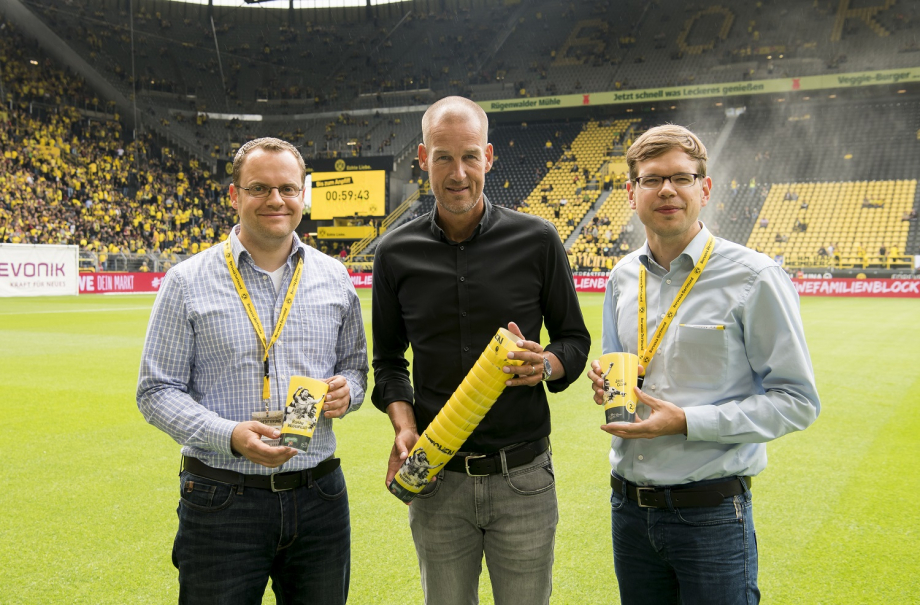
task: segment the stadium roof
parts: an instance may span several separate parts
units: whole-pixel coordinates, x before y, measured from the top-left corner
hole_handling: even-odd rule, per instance
[[[298,9],[315,9],[349,7],[357,7],[370,6],[403,2],[408,0],[169,0],[175,2],[207,5],[212,2],[214,6],[221,6],[238,7],[257,3],[261,7],[268,8],[287,9],[291,8]]]

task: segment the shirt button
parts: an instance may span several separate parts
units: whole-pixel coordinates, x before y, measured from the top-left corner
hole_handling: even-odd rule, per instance
[[[662,312],[659,317],[662,318],[666,317],[665,316],[664,312],[663,314]]]
[[[464,346],[464,351],[467,352],[470,350],[470,347],[466,346],[465,348]]]
[[[462,316],[465,317],[467,316],[467,313],[466,312],[462,312]]]
[[[656,384],[655,386],[654,384],[650,386],[651,390],[655,391],[656,389]]]
[[[460,277],[460,281],[463,282],[465,281],[465,277]]]
[[[460,248],[458,248],[462,251],[466,249],[465,248],[464,246],[460,246]]]
[[[667,281],[666,279],[666,284],[671,284],[671,280],[669,278]]]
[[[638,460],[643,461],[641,460],[645,460],[644,459],[643,455],[638,455]]]

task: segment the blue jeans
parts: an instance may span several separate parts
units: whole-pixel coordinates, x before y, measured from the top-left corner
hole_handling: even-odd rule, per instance
[[[614,563],[622,603],[646,605],[668,604],[749,605],[759,603],[760,593],[757,584],[757,547],[752,515],[751,492],[746,488],[744,494],[726,498],[717,507],[685,508],[640,508],[639,504],[612,490],[611,498]],[[693,485],[726,481],[717,479],[698,482]]]
[[[278,604],[344,604],[347,598],[350,574],[350,519],[344,475],[340,468],[307,486],[276,493],[264,489],[242,488],[184,472],[180,474],[179,528],[173,546],[173,562],[179,571],[180,603],[198,604],[261,604],[269,577]]]
[[[551,591],[554,539],[558,516],[553,467],[549,452],[544,452],[528,464],[510,469],[503,463],[503,473],[472,478],[464,473],[445,471],[409,505],[409,521],[419,561],[425,602],[430,605],[474,605],[478,603],[479,579],[484,554],[488,566],[495,605],[516,604],[538,605],[548,603]]]

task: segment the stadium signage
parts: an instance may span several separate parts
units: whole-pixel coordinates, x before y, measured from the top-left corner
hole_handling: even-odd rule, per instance
[[[843,74],[718,83],[694,86],[682,86],[622,91],[615,91],[507,100],[481,101],[480,105],[487,112],[519,111],[553,107],[566,108],[588,105],[608,105],[648,101],[719,97],[758,94],[768,94],[865,86],[893,84],[908,81],[920,81],[920,67],[903,69],[857,72]]]
[[[355,288],[368,288],[372,287],[373,279],[373,273],[350,273],[351,280]]]
[[[604,292],[606,287],[607,275],[575,275],[574,280],[577,292]],[[355,288],[368,288],[372,287],[373,281],[373,273],[360,273],[356,272],[349,275]]]
[[[79,250],[78,246],[15,244],[0,244],[0,297],[74,295],[78,293],[78,258]]]
[[[869,297],[920,298],[920,280],[904,279],[866,279],[846,278],[816,279],[798,278],[793,280],[796,290],[800,296]]]
[[[165,273],[151,272],[138,272],[136,273],[82,273],[79,277],[79,294],[108,294],[131,293],[157,293]]]

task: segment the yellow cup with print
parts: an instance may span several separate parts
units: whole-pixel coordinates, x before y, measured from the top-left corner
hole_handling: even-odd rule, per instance
[[[487,348],[483,353],[482,357],[500,372],[504,366],[519,365],[523,364],[521,360],[508,358],[508,352],[524,351],[516,345],[519,338],[507,329],[500,328],[493,337]]]
[[[488,365],[488,362],[482,362],[481,357],[472,367],[471,372],[485,384],[493,389],[500,389],[504,387],[504,382],[512,377],[502,372],[497,372],[491,367],[487,368],[483,364]]]
[[[423,433],[389,486],[389,491],[405,502],[409,502],[421,491],[460,448],[501,394],[505,387],[501,368],[506,365],[521,365],[521,360],[507,360],[507,354],[512,351],[523,351],[515,345],[517,338],[505,329],[499,329],[481,356],[486,358],[485,362],[473,367]]]
[[[318,423],[329,387],[327,383],[311,378],[299,376],[292,376],[290,380],[285,410],[282,422],[280,444],[284,446],[292,447],[306,452]]]
[[[470,411],[455,394],[442,409],[444,415],[451,423],[462,431],[470,432],[477,427],[483,416]]]
[[[499,396],[504,388],[504,384],[499,387],[495,387],[484,382],[474,374],[472,370],[467,377],[472,388],[479,393],[485,396],[486,400],[483,404],[485,406],[487,402],[490,407]]]
[[[450,459],[456,451],[442,443],[446,439],[436,431],[432,431],[430,426],[418,440],[394,478],[389,487],[390,491],[402,500],[408,502],[421,491]]]
[[[638,400],[634,389],[637,385],[638,377],[638,356],[630,353],[609,353],[602,356],[599,361],[601,375],[604,381],[604,409],[607,423],[618,422],[634,422]]]

